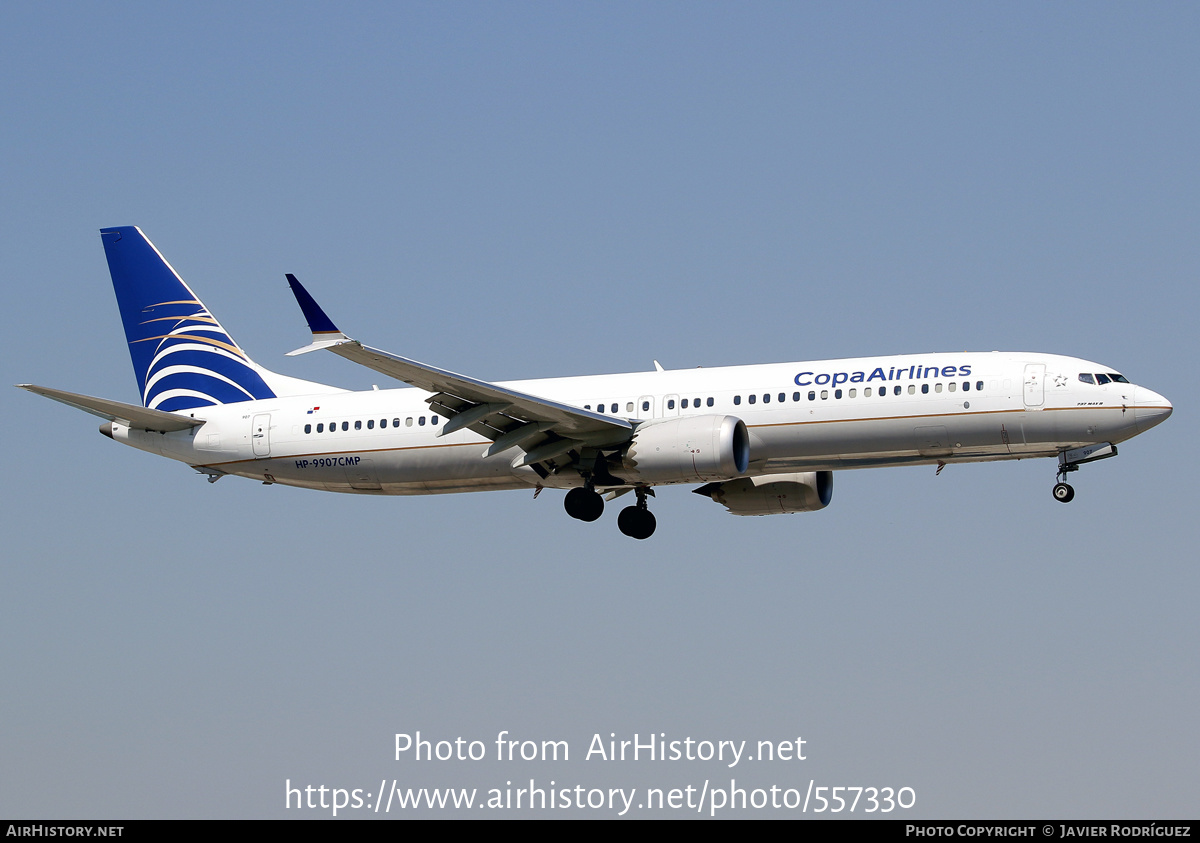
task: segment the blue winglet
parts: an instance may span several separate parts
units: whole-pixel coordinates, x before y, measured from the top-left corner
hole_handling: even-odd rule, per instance
[[[342,344],[351,340],[338,329],[294,275],[288,273],[286,276],[292,291],[305,317],[312,332],[312,343],[305,347],[289,352],[287,356],[293,356]]]
[[[286,277],[293,293],[313,334],[315,339],[327,339],[329,335],[341,335],[341,331],[336,327],[318,304],[293,274],[287,273]]]

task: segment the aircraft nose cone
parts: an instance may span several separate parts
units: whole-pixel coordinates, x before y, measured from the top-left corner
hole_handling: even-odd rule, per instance
[[[1161,395],[1143,387],[1138,386],[1135,390],[1135,421],[1138,431],[1143,432],[1166,420],[1171,414],[1173,410],[1171,402]]]

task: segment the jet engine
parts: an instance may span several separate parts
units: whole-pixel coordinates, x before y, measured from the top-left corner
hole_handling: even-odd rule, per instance
[[[829,471],[747,477],[719,483],[710,483],[694,490],[695,493],[711,497],[715,501],[724,505],[730,513],[737,515],[764,515],[813,511],[822,509],[830,503],[833,491],[833,473]]]
[[[681,417],[639,425],[621,459],[621,464],[613,470],[632,482],[651,484],[686,483],[734,478],[745,473],[749,464],[749,437],[744,421],[730,415],[702,415]]]

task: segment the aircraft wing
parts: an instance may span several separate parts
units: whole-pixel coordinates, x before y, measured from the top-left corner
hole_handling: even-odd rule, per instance
[[[181,416],[177,414],[95,397],[29,384],[17,384],[18,387],[108,420],[124,423],[132,428],[160,432],[178,431],[204,425],[205,419]]]
[[[427,401],[431,408],[450,418],[440,436],[466,427],[494,441],[488,455],[519,446],[527,452],[523,464],[549,460],[581,447],[615,447],[629,440],[634,427],[630,421],[524,393],[444,370],[364,345],[339,331],[293,274],[287,274],[288,281],[313,333],[313,344],[289,353],[289,356],[324,349],[432,394]]]

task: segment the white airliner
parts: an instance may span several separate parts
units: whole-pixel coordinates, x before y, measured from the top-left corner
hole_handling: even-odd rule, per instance
[[[357,392],[279,375],[253,363],[137,227],[102,229],[101,234],[141,394],[141,407],[23,383],[20,387],[107,419],[100,431],[114,440],[189,464],[212,482],[227,474],[333,492],[404,495],[550,487],[567,490],[564,506],[571,517],[588,522],[601,517],[605,500],[633,491],[636,503],[621,510],[617,526],[627,536],[645,540],[656,527],[646,499],[658,485],[689,484],[739,516],[822,510],[830,501],[835,470],[906,465],[1058,457],[1055,499],[1069,503],[1075,493],[1064,477],[1084,463],[1117,455],[1116,445],[1164,421],[1173,412],[1170,401],[1105,366],[1077,358],[1037,353],[938,353],[715,368],[656,371],[497,383],[477,380],[368,347],[340,332],[293,275],[287,277],[313,335],[311,344],[291,354],[324,349],[415,387]]]

